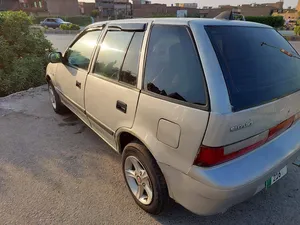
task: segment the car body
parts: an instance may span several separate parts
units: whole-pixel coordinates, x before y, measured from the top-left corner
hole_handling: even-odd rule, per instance
[[[50,94],[55,112],[63,104],[69,108],[116,151],[123,155],[123,170],[126,182],[136,202],[146,211],[157,215],[161,210],[152,209],[160,206],[145,201],[156,195],[162,203],[166,200],[163,192],[189,210],[200,215],[209,215],[225,212],[228,208],[249,198],[271,185],[287,173],[286,166],[299,155],[300,145],[300,78],[299,55],[282,36],[269,26],[241,21],[231,21],[212,19],[134,19],[96,23],[89,26],[78,35],[64,54],[55,54],[47,68],[47,80],[50,84]],[[145,187],[153,187],[142,192],[143,197],[141,202],[138,188],[143,177],[133,173],[133,181],[126,174],[128,168],[140,167],[141,175],[146,171],[150,177]],[[87,47],[77,47],[77,43],[81,42],[93,47],[86,53]],[[72,55],[82,51],[81,56],[74,60]],[[133,159],[133,164],[140,163],[136,166],[128,163],[128,158]]]
[[[60,18],[47,18],[39,24],[41,25],[41,26],[55,29],[60,27],[60,25],[65,24],[70,24],[70,22],[67,22],[63,20]]]

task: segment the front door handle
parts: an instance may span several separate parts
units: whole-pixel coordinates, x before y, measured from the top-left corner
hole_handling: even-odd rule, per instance
[[[80,89],[81,89],[81,83],[77,81],[76,82],[76,86]]]
[[[127,104],[123,102],[118,100],[116,104],[116,108],[120,111],[126,114],[127,110]]]

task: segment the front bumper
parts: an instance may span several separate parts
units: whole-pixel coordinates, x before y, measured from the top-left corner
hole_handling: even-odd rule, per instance
[[[209,168],[204,168],[192,166],[188,174],[183,173],[170,166],[163,164],[159,164],[167,182],[171,198],[189,210],[200,215],[211,215],[224,212],[229,208],[234,205],[244,201],[262,190],[265,186],[265,181],[288,164],[294,161],[299,154],[300,146],[300,121],[275,139],[252,152],[224,164]]]

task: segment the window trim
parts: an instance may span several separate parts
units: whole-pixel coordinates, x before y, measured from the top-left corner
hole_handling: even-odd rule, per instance
[[[125,55],[124,58],[123,62],[120,68],[118,80],[118,82],[122,83],[127,84],[132,87],[137,87],[138,83],[139,71],[139,67],[140,67],[139,63],[142,56],[142,45],[141,45],[141,49],[139,50],[141,50],[138,63],[138,73],[136,77],[136,84],[134,85],[132,85],[123,81],[120,80],[120,74],[123,70],[123,68],[127,55],[129,51],[129,49],[134,38],[137,32],[138,33],[142,33],[144,34],[143,39],[141,44],[144,44],[143,43],[146,33],[145,35],[145,31],[134,31],[134,33],[129,44]]]
[[[147,38],[146,48],[145,51],[144,56],[143,71],[141,79],[141,93],[157,98],[163,100],[189,107],[198,109],[206,111],[210,111],[210,101],[207,83],[205,76],[205,74],[202,63],[198,48],[196,44],[196,42],[192,32],[189,26],[188,25],[174,24],[157,24],[153,23],[150,28],[149,34]],[[180,100],[166,96],[161,95],[150,91],[145,89],[144,86],[145,75],[148,52],[150,40],[153,28],[153,27],[157,25],[162,26],[170,26],[174,27],[175,26],[184,27],[187,31],[189,35],[192,42],[194,48],[198,57],[203,75],[202,77],[203,81],[203,85],[205,96],[205,101],[206,101],[205,105],[196,104]]]
[[[132,89],[137,90],[138,77],[137,75],[137,80],[136,85],[131,85],[125,82],[121,81],[120,80],[120,74],[123,68],[124,62],[128,52],[130,46],[136,31],[123,31],[119,29],[115,29],[111,30],[109,26],[108,27],[100,42],[97,50],[94,54],[94,57],[93,64],[90,71],[90,75],[94,76],[98,78],[101,78],[107,81],[111,81],[112,83],[119,84],[122,86]],[[109,31],[118,32],[128,32],[133,33],[133,34],[128,45],[126,49],[126,53],[125,54],[118,73],[118,79],[112,79],[102,75],[94,72],[95,65],[98,58],[99,54],[101,50],[101,45],[105,39],[106,36]]]
[[[65,58],[65,56],[68,50],[82,37],[86,34],[90,32],[96,31],[103,31],[105,24],[104,26],[93,28],[87,29],[82,32],[76,36],[76,37],[71,43],[65,51],[63,55],[64,62],[63,63],[64,65],[79,71],[89,72],[91,68],[91,64],[92,64],[95,52],[97,49],[102,36],[102,32],[100,34],[97,40],[97,41],[96,45],[92,51],[88,68],[86,69],[81,68],[68,63]]]
[[[107,81],[114,84],[119,85],[123,87],[125,87],[132,90],[139,91],[140,91],[136,86],[130,85],[124,82],[119,82],[121,81],[111,79],[101,75],[100,75],[92,72],[87,75],[92,76],[93,76],[100,79]]]

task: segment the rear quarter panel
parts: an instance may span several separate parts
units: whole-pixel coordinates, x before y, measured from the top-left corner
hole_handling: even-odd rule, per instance
[[[209,112],[159,99],[147,94],[142,93],[141,92],[135,120],[132,130],[144,143],[158,162],[171,166],[185,173],[187,173],[191,167],[197,154],[205,132],[209,116]],[[160,120],[163,119],[179,126],[180,132],[178,146],[171,147],[168,143],[164,143],[157,138],[158,126]],[[178,132],[176,128],[176,133]]]

